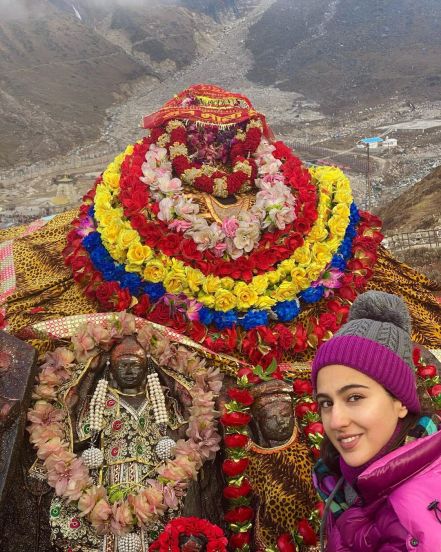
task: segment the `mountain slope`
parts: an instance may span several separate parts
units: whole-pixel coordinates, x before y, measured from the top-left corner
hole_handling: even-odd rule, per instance
[[[0,165],[7,166],[18,161],[31,161],[65,151],[76,143],[94,137],[105,116],[105,109],[117,99],[123,97],[128,82],[148,73],[147,69],[127,55],[124,51],[102,38],[75,18],[57,10],[46,3],[41,2],[38,11],[30,12],[24,19],[0,21],[0,116],[2,120],[2,132],[0,136]]]
[[[210,49],[212,42],[208,33],[216,24],[207,14],[217,17],[227,14],[233,15],[250,0],[231,0],[214,3],[188,0],[60,0],[16,0],[12,10],[4,0],[0,0],[0,115],[2,122],[0,137],[0,169],[63,154],[77,145],[97,139],[104,124],[107,109],[127,97],[134,83],[141,83],[148,87],[190,64],[200,53]],[[193,11],[204,7],[204,13]]]
[[[441,200],[441,166],[439,166],[419,182],[415,184],[409,189],[385,206],[379,209],[377,213],[383,221],[384,230],[389,234],[404,232],[412,232],[417,230],[433,228],[441,226],[441,214],[440,210]]]
[[[441,90],[441,76],[439,72],[439,60],[441,56],[441,3],[437,0],[388,0],[277,0],[251,31],[247,43],[255,58],[255,64],[247,76],[260,84],[278,83],[279,88],[301,92],[321,103],[322,107],[332,110],[361,102],[380,103],[394,95],[415,100],[440,98]]]

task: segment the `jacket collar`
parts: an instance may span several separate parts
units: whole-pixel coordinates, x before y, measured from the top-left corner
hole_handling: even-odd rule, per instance
[[[395,488],[404,482],[425,469],[431,464],[437,460],[441,462],[441,431],[419,439],[402,446],[379,459],[370,466],[358,477],[357,484],[357,489],[364,500],[368,503],[390,493]]]

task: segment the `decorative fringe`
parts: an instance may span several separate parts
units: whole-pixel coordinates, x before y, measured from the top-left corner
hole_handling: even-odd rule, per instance
[[[233,106],[237,104],[237,98],[227,98],[229,97],[221,98],[214,98],[206,96],[196,96],[197,100],[204,105],[209,106],[219,106],[217,107]]]

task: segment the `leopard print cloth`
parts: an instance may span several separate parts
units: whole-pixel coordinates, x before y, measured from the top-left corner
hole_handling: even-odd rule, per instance
[[[318,501],[311,477],[313,462],[308,446],[298,434],[292,443],[273,449],[263,449],[253,445],[249,451],[250,462],[247,474],[257,497],[257,511],[255,523],[255,539],[260,549],[264,550],[270,545],[274,545],[279,535],[285,532],[295,530],[297,521],[310,515],[311,505]]]

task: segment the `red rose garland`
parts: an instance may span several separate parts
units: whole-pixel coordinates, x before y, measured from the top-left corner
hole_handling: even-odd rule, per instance
[[[195,517],[179,517],[170,521],[159,536],[149,547],[149,552],[180,552],[180,537],[187,536],[203,537],[206,542],[206,552],[227,552],[227,540],[223,532],[218,526],[207,521],[207,520]]]
[[[236,350],[254,365],[259,364],[266,367],[274,360],[281,361],[282,352],[289,354],[298,354],[310,349],[314,349],[324,340],[328,338],[345,322],[350,304],[357,295],[363,291],[372,274],[377,258],[377,250],[383,236],[379,231],[381,224],[378,218],[365,212],[360,212],[361,218],[352,246],[352,258],[348,263],[348,268],[354,271],[345,273],[341,280],[341,287],[332,291],[327,299],[322,299],[323,308],[326,312],[318,316],[310,316],[307,321],[298,323],[290,328],[280,323],[271,327],[260,326],[248,331],[240,330],[235,327],[221,331],[209,329],[199,322],[186,320],[182,313],[176,312],[173,316],[168,306],[163,301],[151,305],[148,297],[143,296],[133,309],[134,313],[151,321],[169,326],[178,331],[187,335],[215,352],[224,353],[231,353]],[[73,221],[74,228],[68,235],[68,244],[64,251],[65,263],[72,268],[74,280],[81,285],[87,297],[97,301],[102,309],[106,311],[125,310],[131,306],[132,300],[130,293],[116,282],[106,282],[103,277],[94,267],[87,253],[81,244],[83,237],[82,222],[93,202],[94,189],[86,195],[78,218]]]
[[[186,238],[177,232],[169,229],[166,223],[157,219],[149,220],[147,214],[155,216],[158,211],[158,204],[150,201],[150,196],[147,185],[138,180],[142,173],[142,165],[151,140],[146,138],[140,144],[135,144],[133,154],[126,157],[121,167],[120,191],[119,196],[124,213],[131,225],[140,235],[144,244],[157,249],[167,255],[172,255],[186,264],[199,269],[206,275],[211,274],[221,277],[227,276],[249,282],[254,275],[262,274],[271,269],[278,263],[288,258],[299,247],[303,245],[304,238],[317,218],[317,190],[311,179],[309,172],[302,166],[300,160],[287,149],[289,156],[280,141],[275,144],[276,149],[273,153],[275,158],[283,160],[282,170],[286,183],[293,191],[297,199],[295,209],[296,219],[284,229],[264,233],[257,247],[251,252],[234,261],[221,259],[209,251],[202,252],[197,249],[197,245],[192,239]]]
[[[251,540],[252,522],[254,518],[254,510],[250,507],[252,486],[244,474],[249,463],[246,447],[249,441],[247,426],[251,419],[249,408],[254,400],[248,389],[249,385],[248,378],[242,376],[241,370],[238,375],[238,388],[229,389],[228,395],[231,400],[225,405],[226,412],[219,418],[225,429],[225,436],[224,440],[226,457],[222,467],[227,483],[223,493],[229,504],[229,508],[224,517],[230,531],[229,545],[232,550],[240,550],[244,552],[248,550]]]
[[[439,416],[441,416],[441,379],[439,374],[435,365],[427,364],[422,357],[421,350],[416,346],[413,351],[413,360],[416,370],[416,374],[422,381],[435,406],[436,411]]]
[[[318,459],[320,452],[320,447],[324,433],[324,429],[320,419],[317,402],[313,400],[313,389],[310,380],[295,379],[293,383],[293,389],[295,393],[295,414],[301,428],[305,435],[314,459]]]
[[[274,363],[266,369],[256,365],[255,369],[243,368],[238,371],[237,387],[227,390],[230,401],[225,404],[225,412],[220,419],[225,431],[224,441],[226,458],[222,467],[227,483],[222,494],[228,502],[228,509],[224,517],[230,532],[229,544],[232,551],[249,552],[252,535],[252,530],[255,513],[251,506],[252,486],[245,473],[249,464],[247,448],[249,442],[248,425],[251,420],[250,407],[255,400],[249,390],[251,385],[273,378],[281,378],[281,373]],[[323,426],[319,421],[318,408],[312,397],[312,386],[309,380],[296,379],[292,385],[296,394],[295,411],[307,439],[310,444],[313,457],[317,458],[320,444],[323,434]],[[318,542],[316,535],[322,510],[322,503],[316,503],[308,519],[300,519],[293,534],[285,533],[279,536],[277,543],[278,550],[282,552],[297,552],[297,545],[314,545]]]
[[[153,129],[152,138],[159,146],[165,136],[165,146],[172,161],[172,165],[176,176],[186,183],[203,192],[223,197],[246,191],[252,188],[257,172],[256,164],[250,156],[255,153],[262,137],[261,124],[259,120],[251,120],[246,127],[244,140],[240,139],[241,129],[236,136],[236,142],[231,148],[229,154],[232,173],[217,169],[209,175],[200,163],[191,162],[188,150],[188,140],[187,131],[184,124],[179,121],[172,121],[167,124],[165,129]],[[175,148],[178,154],[172,154]]]
[[[291,355],[301,353],[309,349],[316,349],[322,342],[330,337],[346,320],[350,305],[357,295],[363,291],[372,275],[374,266],[377,260],[377,249],[383,237],[379,230],[381,223],[377,217],[366,212],[360,212],[361,220],[357,229],[357,236],[353,239],[351,260],[347,263],[347,269],[353,272],[345,272],[341,280],[341,287],[334,290],[327,299],[322,299],[321,303],[325,312],[318,316],[311,315],[307,321],[297,323],[293,328],[289,328],[282,324],[277,324],[271,328],[260,326],[246,332],[242,339],[241,351],[249,362],[254,365],[259,364],[266,368],[273,360],[282,361],[282,354]],[[215,350],[229,352],[221,341],[218,350],[216,342],[210,344]]]

